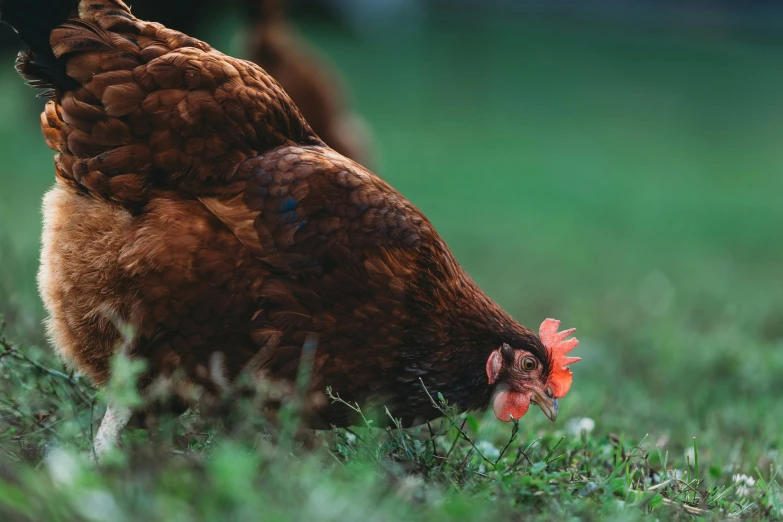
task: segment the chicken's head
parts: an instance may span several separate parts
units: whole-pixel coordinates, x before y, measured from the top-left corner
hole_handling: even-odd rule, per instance
[[[577,362],[580,358],[566,355],[579,344],[576,338],[567,339],[576,329],[570,329],[558,333],[560,321],[547,318],[541,325],[539,332],[540,341],[546,349],[547,361],[540,360],[540,356],[526,350],[514,348],[506,344],[491,353],[485,365],[489,384],[495,386],[492,402],[495,415],[502,421],[519,420],[528,410],[531,402],[538,404],[548,418],[554,422],[558,413],[558,399],[566,395],[572,382],[572,373],[568,365]]]

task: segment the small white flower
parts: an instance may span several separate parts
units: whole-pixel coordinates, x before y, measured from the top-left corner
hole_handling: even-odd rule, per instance
[[[500,455],[500,450],[496,447],[490,442],[486,440],[481,440],[477,442],[476,446],[481,453],[490,460],[496,460]]]
[[[735,474],[732,478],[733,482],[737,485],[737,494],[741,496],[747,496],[751,493],[754,486],[756,482],[753,478],[744,474]]]
[[[751,487],[755,486],[755,479],[751,477],[744,474],[735,474],[732,478],[733,482],[742,484]]]
[[[576,418],[570,419],[566,424],[566,429],[570,435],[575,437],[581,435],[582,433],[589,434],[595,429],[595,421],[587,417],[582,418]]]

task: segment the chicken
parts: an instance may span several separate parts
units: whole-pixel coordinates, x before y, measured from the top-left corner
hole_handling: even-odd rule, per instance
[[[286,0],[242,0],[239,7],[250,29],[247,40],[247,52],[250,59],[260,66],[278,82],[298,107],[313,130],[328,145],[341,154],[365,165],[369,165],[373,161],[372,142],[369,126],[363,118],[351,111],[345,100],[346,89],[341,77],[321,54],[304,40],[293,25],[289,23],[286,14]],[[213,5],[205,0],[170,0],[163,3],[151,0],[138,0],[132,3],[134,9],[141,17],[155,15],[156,20],[180,31],[195,30]]]
[[[255,24],[250,34],[249,45],[251,59],[277,80],[298,107],[311,127],[324,142],[341,154],[365,165],[372,161],[369,127],[362,118],[348,109],[344,99],[345,89],[339,76],[319,54],[302,39],[296,30],[285,18],[285,0],[245,0],[245,6]]]
[[[55,154],[55,187],[45,196],[43,242],[39,287],[49,316],[48,330],[61,357],[102,386],[110,378],[110,361],[129,327],[135,335],[124,345],[149,364],[141,388],[157,377],[179,374],[209,390],[211,361],[221,353],[221,371],[227,380],[244,371],[290,382],[296,379],[304,345],[313,346],[311,391],[320,395],[328,385],[345,400],[384,406],[407,427],[439,416],[424,388],[439,393],[464,410],[492,407],[500,421],[522,418],[533,401],[553,420],[572,380],[569,352],[578,343],[553,320],[545,320],[538,335],[520,324],[489,298],[463,270],[425,215],[382,179],[323,144],[279,85],[259,66],[218,53],[207,44],[157,24],[137,20],[121,0],[0,0],[0,19],[12,26],[30,49],[20,54],[16,69],[50,98],[41,117],[44,138]],[[131,413],[111,403],[95,443],[99,454],[113,442]],[[347,426],[356,420],[346,409],[324,402],[306,418],[312,427]]]

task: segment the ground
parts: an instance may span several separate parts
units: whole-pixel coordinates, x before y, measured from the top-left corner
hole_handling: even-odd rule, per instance
[[[43,312],[35,288],[41,196],[52,182],[52,160],[37,128],[37,101],[13,73],[11,56],[4,57],[0,85],[0,309],[7,324],[0,349],[0,513],[7,520],[401,520],[660,519],[706,517],[783,518],[783,494],[777,481],[783,460],[783,295],[781,291],[783,156],[778,152],[783,130],[783,49],[716,32],[676,33],[650,28],[622,29],[538,20],[520,24],[443,18],[427,33],[360,43],[336,31],[305,24],[304,31],[346,73],[356,105],[373,127],[380,157],[377,170],[428,215],[472,276],[518,320],[534,328],[549,315],[578,328],[580,364],[556,425],[532,410],[515,429],[480,413],[458,416],[409,432],[360,429],[295,437],[295,407],[278,431],[250,414],[208,423],[193,416],[163,421],[155,431],[129,430],[122,448],[100,469],[87,462],[89,440],[104,408],[103,396],[57,363],[42,331]],[[127,400],[132,364],[119,361],[115,391]],[[238,408],[252,408],[252,399],[241,399]]]

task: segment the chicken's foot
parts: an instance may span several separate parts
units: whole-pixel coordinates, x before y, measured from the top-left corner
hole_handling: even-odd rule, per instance
[[[130,409],[126,407],[122,407],[110,402],[107,409],[93,444],[94,457],[96,462],[100,462],[105,454],[117,444],[120,434],[129,422],[132,413]]]

